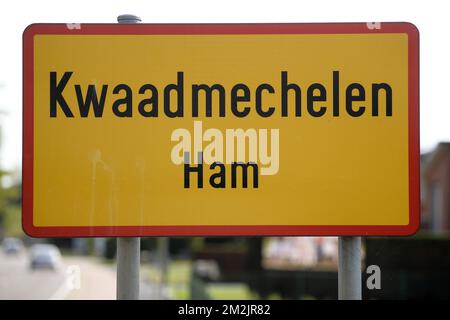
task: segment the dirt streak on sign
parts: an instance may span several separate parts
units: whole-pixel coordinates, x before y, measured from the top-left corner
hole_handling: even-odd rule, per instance
[[[418,31],[413,25],[406,23],[383,23],[378,30],[363,24],[133,25],[81,25],[77,30],[61,24],[34,24],[24,31],[24,230],[33,236],[256,235],[404,235],[416,232],[419,220],[418,62]]]

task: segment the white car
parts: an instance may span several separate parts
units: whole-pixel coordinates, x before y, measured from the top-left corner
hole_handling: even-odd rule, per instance
[[[31,269],[48,269],[57,270],[62,266],[62,262],[60,250],[55,245],[49,244],[36,244],[31,246],[30,251],[30,265]]]
[[[16,255],[22,252],[23,248],[23,244],[21,240],[16,238],[5,238],[2,244],[3,252],[8,255]]]

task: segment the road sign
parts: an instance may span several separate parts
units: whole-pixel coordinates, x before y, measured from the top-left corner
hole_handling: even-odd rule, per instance
[[[407,235],[415,232],[419,224],[418,30],[410,23],[350,24],[151,24],[127,25],[105,24],[33,24],[24,33],[23,228],[29,235],[41,237],[187,235]]]

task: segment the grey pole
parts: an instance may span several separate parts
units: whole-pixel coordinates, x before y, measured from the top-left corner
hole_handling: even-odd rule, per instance
[[[168,283],[168,275],[169,253],[169,238],[167,237],[159,237],[158,240],[159,261],[160,273],[161,279],[160,277],[159,290],[159,299],[163,299],[165,298],[164,291]]]
[[[122,237],[123,238],[117,238],[117,300],[139,300],[139,295],[140,273],[139,271],[140,261],[140,237],[130,237],[126,238]]]
[[[339,296],[339,300],[361,300],[362,298],[361,262],[361,237],[339,237],[339,253],[338,251],[339,259],[338,284]]]
[[[140,237],[119,237],[117,240],[117,288],[116,290],[117,300],[139,300],[140,269]],[[118,24],[127,24],[138,23],[142,20],[138,17],[133,15],[121,15],[117,18]]]

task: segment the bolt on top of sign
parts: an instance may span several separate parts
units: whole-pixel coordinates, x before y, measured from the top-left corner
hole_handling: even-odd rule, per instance
[[[137,25],[77,24],[77,28],[64,24],[33,24],[24,31],[23,227],[32,236],[60,236],[241,235],[407,235],[416,232],[419,221],[418,30],[410,23],[344,24],[142,24]]]

